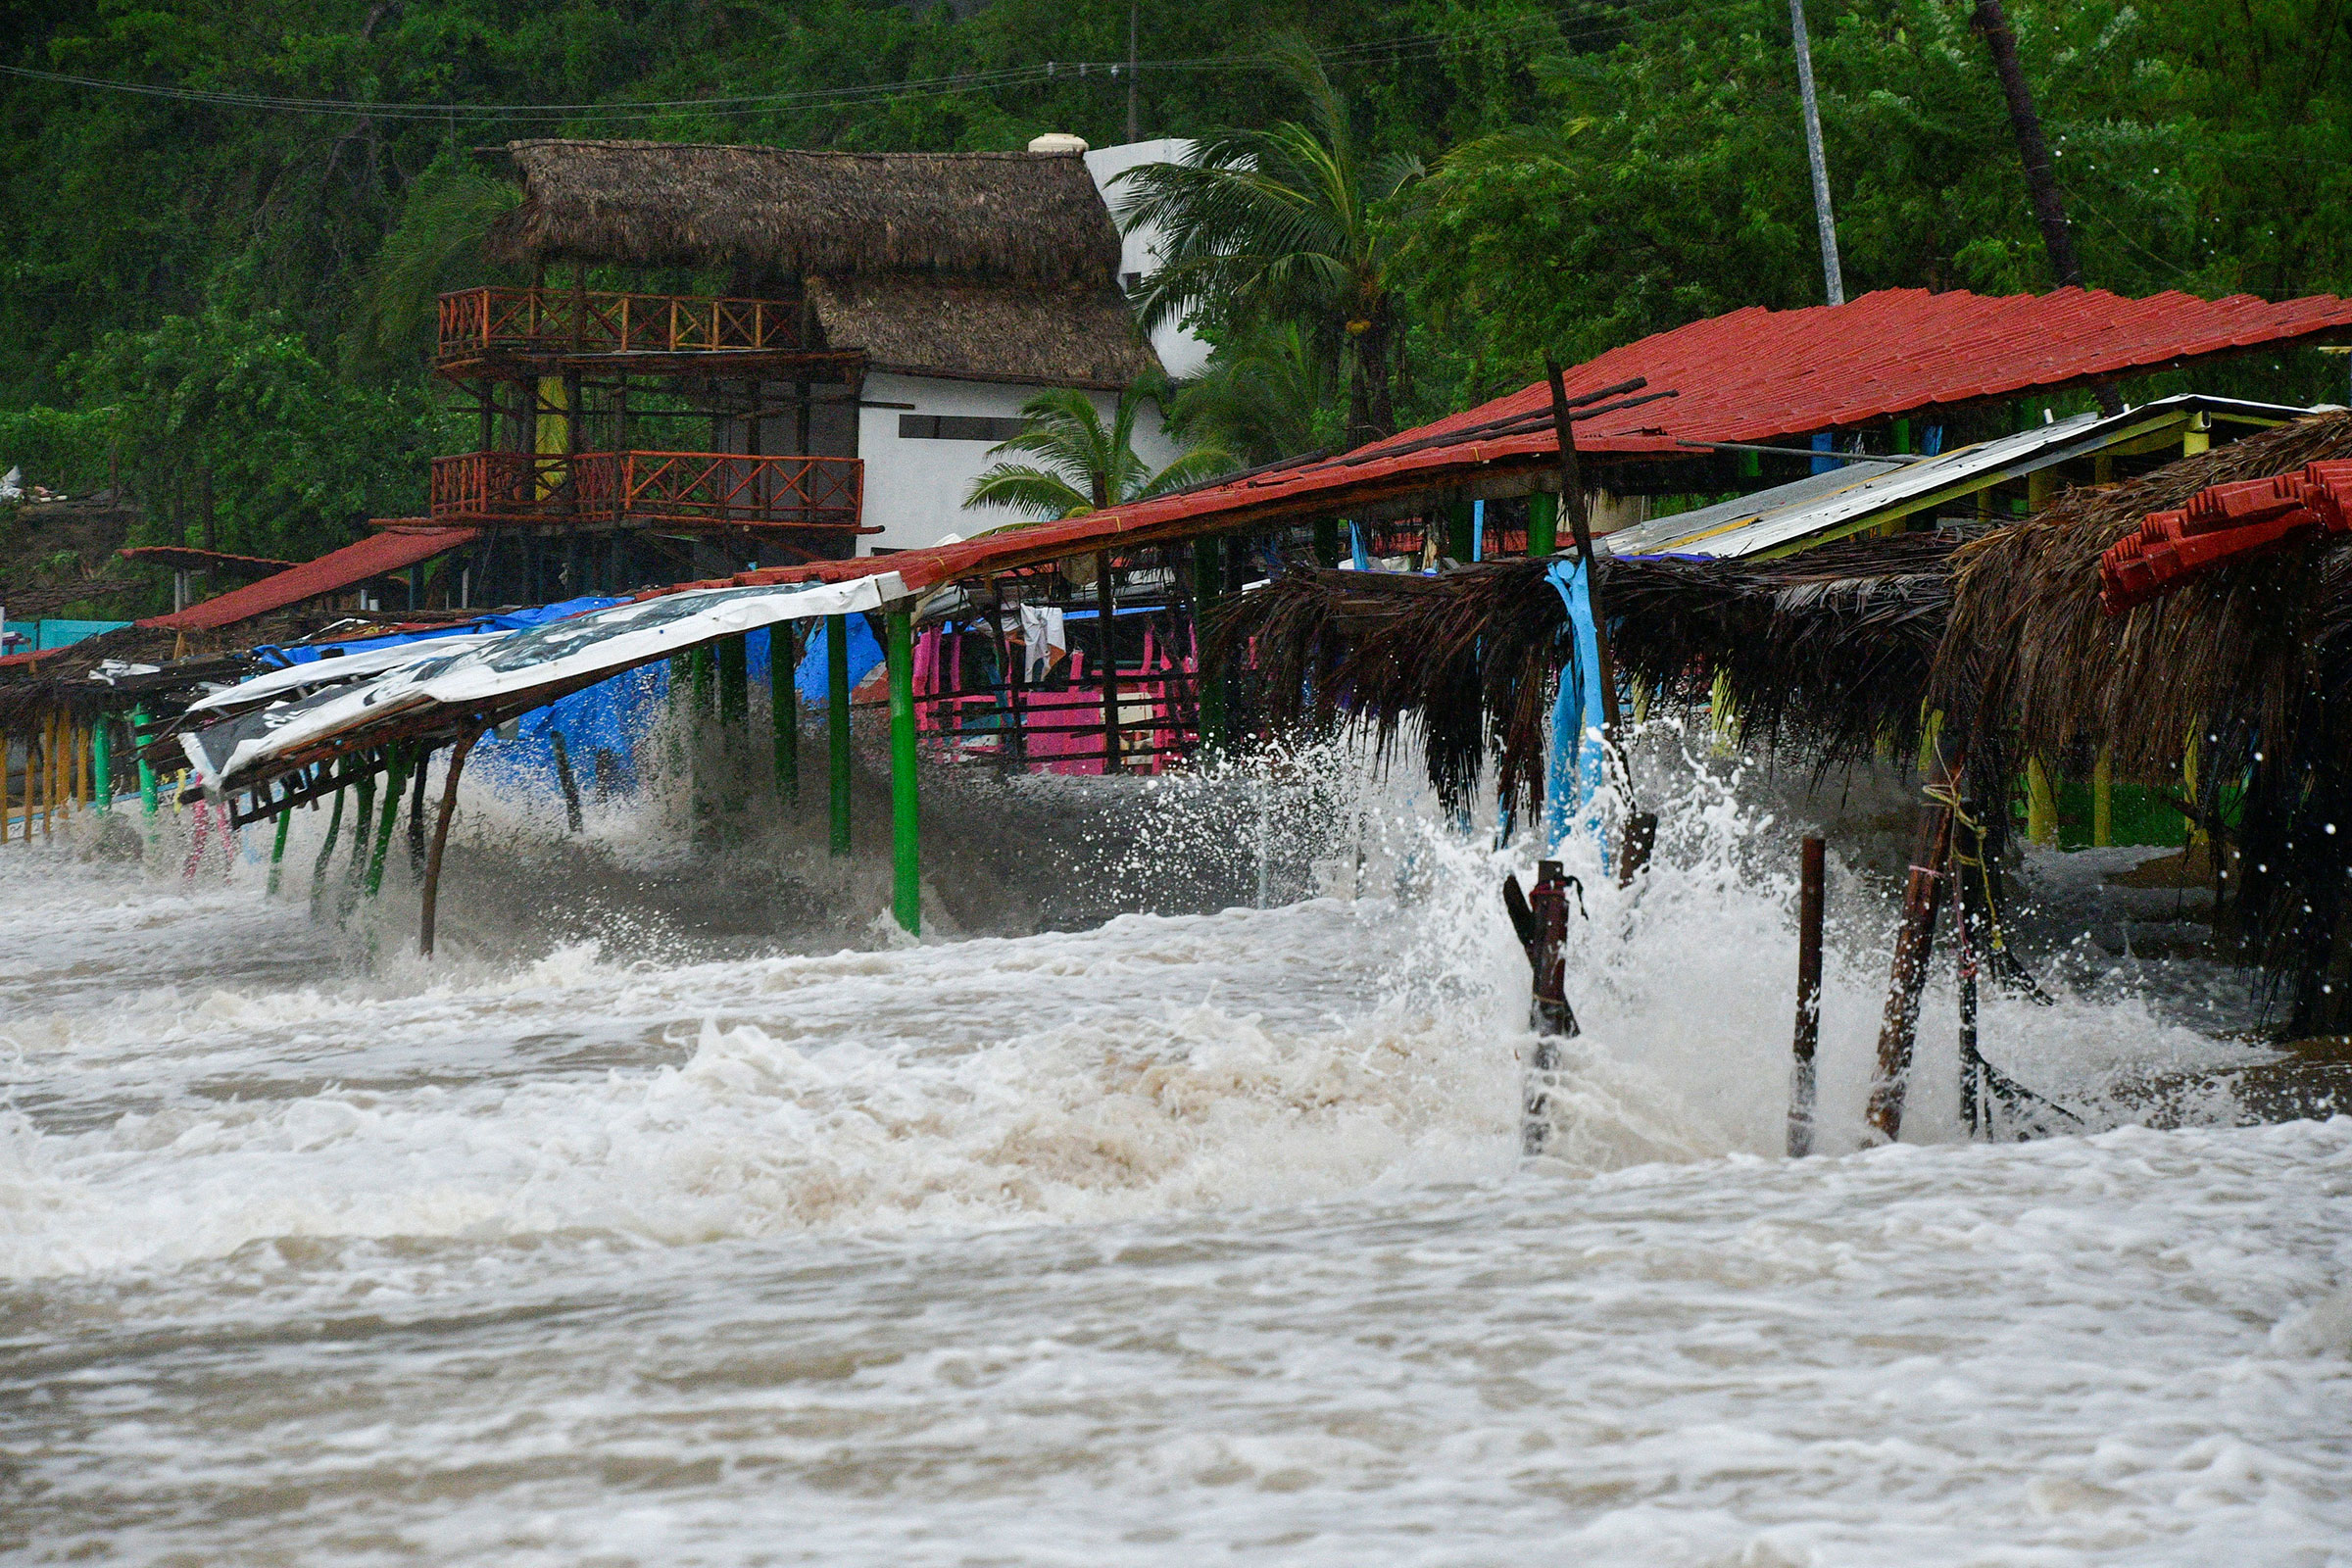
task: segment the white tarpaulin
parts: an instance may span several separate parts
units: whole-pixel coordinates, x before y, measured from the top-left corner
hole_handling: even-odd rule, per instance
[[[372,728],[390,717],[423,717],[432,710],[512,715],[538,706],[534,694],[584,685],[713,640],[786,621],[871,611],[907,597],[897,573],[891,572],[847,581],[693,590],[590,612],[401,664],[371,679],[289,700],[179,737],[192,764],[209,789],[233,788],[273,774],[273,762],[296,752],[333,746],[338,736]]]

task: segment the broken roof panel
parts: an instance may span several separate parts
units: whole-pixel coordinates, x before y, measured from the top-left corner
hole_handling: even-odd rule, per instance
[[[1599,541],[1613,556],[1676,555],[1725,559],[1781,553],[1894,520],[1984,488],[2144,436],[2198,414],[2267,425],[2299,417],[2310,411],[2294,407],[2190,394],[2156,401],[2113,416],[2085,414],[1912,463],[1859,463],[1754,494],[1615,531]]]
[[[139,626],[168,630],[192,631],[217,629],[348,588],[433,558],[476,539],[480,530],[420,525],[389,526],[339,550],[178,612],[138,621]]]

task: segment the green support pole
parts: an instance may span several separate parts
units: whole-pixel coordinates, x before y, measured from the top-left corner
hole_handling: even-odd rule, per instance
[[[912,683],[911,614],[902,612],[886,612],[893,818],[894,911],[899,924],[911,935],[919,935],[919,875],[916,726]]]
[[[112,715],[100,714],[91,729],[91,741],[94,806],[100,813],[110,812],[114,796],[111,752],[111,733]]]
[[[1336,567],[1341,558],[1340,527],[1339,519],[1331,517],[1318,517],[1313,520],[1312,529],[1314,554],[1319,564],[1327,568]]]
[[[400,807],[408,769],[406,746],[396,745],[391,755],[383,803],[368,862],[365,891],[371,900],[379,894],[386,859]]]
[[[333,794],[330,815],[323,840],[315,864],[311,895],[314,910],[323,891],[345,808],[345,790],[340,787]]]
[[[277,894],[280,883],[282,864],[288,841],[293,810],[290,807],[278,811],[267,886],[267,896],[273,897]]]
[[[691,650],[688,657],[691,662],[694,707],[698,713],[709,714],[714,710],[715,685],[714,677],[715,667],[712,654],[708,645]]]
[[[827,616],[826,633],[828,675],[828,740],[830,778],[830,846],[833,856],[848,856],[851,852],[851,724],[847,615]]]
[[[1474,554],[1473,527],[1473,504],[1467,497],[1450,501],[1446,505],[1447,538],[1446,554],[1457,563],[1470,564]]]
[[[721,639],[715,646],[717,680],[718,713],[722,723],[739,725],[749,721],[748,644],[744,634]]]
[[[143,815],[152,816],[157,811],[159,803],[156,773],[151,763],[143,756],[137,763]],[[133,709],[132,721],[134,747],[143,746],[146,730],[151,721],[147,709],[143,705]]]
[[[347,869],[347,880],[354,887],[358,886],[364,876],[369,842],[369,828],[376,791],[375,774],[369,773],[358,780],[353,829],[353,850]]]
[[[1547,558],[1556,553],[1559,499],[1556,494],[1538,491],[1529,495],[1530,515],[1527,546],[1527,554],[1532,559]]]
[[[779,798],[796,803],[799,797],[799,716],[797,683],[796,638],[790,622],[780,622],[770,627],[771,713],[773,723],[774,768]]]
[[[1225,742],[1225,717],[1221,669],[1212,669],[1207,651],[1204,621],[1221,589],[1223,573],[1221,539],[1203,537],[1193,544],[1194,593],[1196,634],[1201,649],[1198,678],[1199,745],[1203,754],[1221,750]]]

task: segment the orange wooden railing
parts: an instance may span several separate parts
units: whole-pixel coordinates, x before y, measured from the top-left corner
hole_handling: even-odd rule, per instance
[[[618,353],[689,353],[799,349],[800,307],[797,303],[751,299],[570,291],[560,289],[483,287],[441,296],[438,305],[438,358],[444,362],[470,360],[495,352],[598,354]]]
[[[798,526],[876,532],[861,526],[862,462],[844,458],[635,451],[579,455],[479,452],[434,459],[432,467],[431,514],[436,520],[452,522],[597,523],[629,520],[715,526]]]

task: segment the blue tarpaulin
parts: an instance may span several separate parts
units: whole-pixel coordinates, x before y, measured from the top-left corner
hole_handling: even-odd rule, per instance
[[[267,666],[276,668],[341,655],[356,649],[371,650],[461,634],[522,629],[625,602],[612,597],[581,597],[545,606],[534,607],[420,629],[337,642],[259,646],[252,651]]]
[[[804,702],[825,702],[830,696],[827,644],[831,623],[830,619],[815,620],[803,658],[796,671],[796,686]],[[847,615],[850,683],[853,690],[884,660],[883,650],[863,614]]]
[[[1544,827],[1547,844],[1555,849],[1587,817],[1606,778],[1596,626],[1592,608],[1588,563],[1554,564],[1545,576],[1561,597],[1569,617],[1570,658],[1564,664],[1553,713],[1545,781]]]

